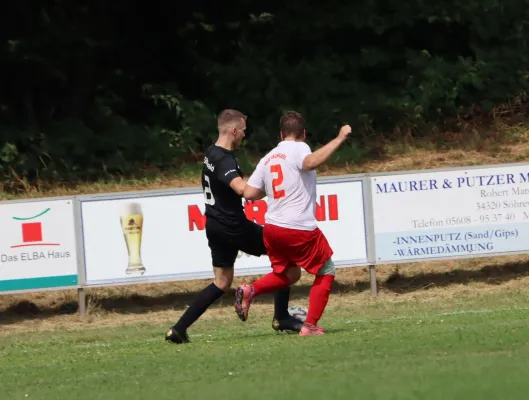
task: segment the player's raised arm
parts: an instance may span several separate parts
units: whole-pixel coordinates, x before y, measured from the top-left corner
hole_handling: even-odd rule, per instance
[[[257,165],[256,169],[249,179],[247,184],[244,190],[243,197],[247,200],[258,200],[263,198],[266,196],[264,179],[263,172],[262,164],[261,162]]]
[[[341,128],[337,137],[329,142],[324,146],[312,153],[308,155],[303,159],[302,168],[304,170],[314,170],[322,164],[326,162],[331,155],[335,152],[346,139],[351,132],[351,127],[348,125],[346,125]]]

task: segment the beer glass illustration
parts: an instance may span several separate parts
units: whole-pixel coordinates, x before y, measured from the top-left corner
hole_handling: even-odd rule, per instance
[[[125,272],[130,275],[143,275],[146,271],[141,258],[141,248],[143,225],[143,215],[140,203],[128,203],[123,206],[121,212],[120,221],[128,253],[128,266]]]

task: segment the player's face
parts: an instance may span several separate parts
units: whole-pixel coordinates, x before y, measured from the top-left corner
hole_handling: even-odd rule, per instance
[[[238,147],[245,136],[246,124],[247,123],[243,120],[241,124],[237,127],[235,127],[233,132],[234,138],[234,145]]]

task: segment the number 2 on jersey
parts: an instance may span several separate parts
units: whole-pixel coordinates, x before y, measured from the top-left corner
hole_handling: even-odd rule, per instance
[[[272,183],[272,187],[274,199],[281,199],[279,198],[285,197],[285,190],[277,190],[277,187],[281,185],[283,182],[283,172],[280,164],[274,164],[270,166],[270,170],[271,174],[277,174],[277,177],[273,179]]]

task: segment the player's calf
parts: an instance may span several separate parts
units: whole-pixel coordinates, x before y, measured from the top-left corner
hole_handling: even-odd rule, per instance
[[[187,309],[181,316],[175,325],[170,328],[165,337],[167,341],[177,344],[188,343],[187,330],[201,315],[229,289],[233,278],[233,268],[221,268],[215,267],[215,283],[210,284],[202,290]]]
[[[335,277],[335,267],[331,258],[320,268],[316,276],[309,295],[309,307],[306,321],[300,333],[301,336],[304,336],[316,334],[323,334],[323,329],[317,326],[318,323],[326,307]]]

